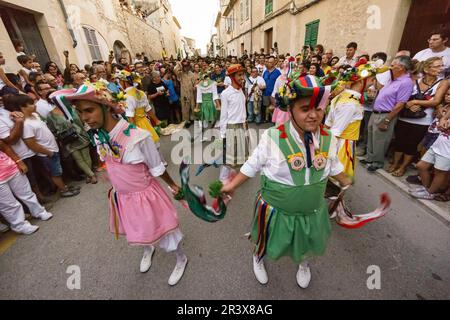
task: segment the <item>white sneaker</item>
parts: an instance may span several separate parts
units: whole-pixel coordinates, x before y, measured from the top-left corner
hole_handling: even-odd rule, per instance
[[[39,219],[43,221],[46,221],[52,218],[53,216],[52,214],[46,211],[42,212],[37,215],[33,216],[34,218]]]
[[[268,277],[264,264],[263,260],[262,260],[258,263],[257,261],[257,257],[253,256],[253,269],[255,276],[259,283],[264,285],[268,283]]]
[[[185,257],[182,262],[177,263],[168,281],[169,286],[173,286],[177,284],[180,280],[184,274],[185,269],[188,262],[188,261],[187,257]]]
[[[423,186],[418,186],[420,187],[409,188],[408,191],[409,193],[413,193],[426,191],[426,188]]]
[[[152,257],[154,253],[155,249],[153,246],[149,246],[151,247],[147,247],[144,249],[144,253],[141,261],[140,268],[140,272],[143,273],[147,272],[150,268],[152,263]]]
[[[300,264],[299,267],[296,277],[297,283],[301,288],[306,289],[309,285],[311,278],[311,274],[309,266],[305,263],[304,264]]]
[[[9,230],[10,230],[9,226],[6,225],[0,222],[0,233],[4,233],[8,231]]]
[[[39,226],[33,225],[32,225],[27,221],[25,221],[17,227],[11,227],[12,230],[17,233],[22,234],[29,235],[35,232],[39,229]]]

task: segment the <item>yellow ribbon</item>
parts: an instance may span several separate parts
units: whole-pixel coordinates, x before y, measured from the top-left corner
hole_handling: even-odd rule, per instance
[[[303,156],[302,152],[299,152],[288,156],[288,163],[291,163],[292,162],[294,158],[299,157],[303,158]]]
[[[322,156],[327,159],[328,158],[328,154],[325,152],[316,151],[316,154],[314,155],[318,156]]]

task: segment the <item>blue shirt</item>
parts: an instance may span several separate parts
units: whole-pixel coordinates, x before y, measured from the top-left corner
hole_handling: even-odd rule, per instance
[[[263,93],[263,96],[271,96],[272,93],[274,89],[275,83],[277,79],[281,74],[281,72],[276,68],[271,72],[268,71],[270,70],[266,70],[263,75],[263,79],[265,80],[266,84],[266,88]]]
[[[167,80],[163,79],[163,81],[166,85],[168,87],[169,93],[169,102],[172,103],[176,102],[180,99],[179,98],[175,91],[174,85],[172,80]]]
[[[210,78],[217,83],[224,83],[225,77],[226,79],[226,74],[224,70],[219,74],[219,75],[214,72],[212,73]],[[223,86],[217,86],[217,90],[219,95],[225,90],[225,87]]]

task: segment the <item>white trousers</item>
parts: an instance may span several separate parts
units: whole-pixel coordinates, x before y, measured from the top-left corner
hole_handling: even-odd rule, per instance
[[[11,226],[12,229],[20,227],[25,221],[25,214],[22,206],[16,198],[20,199],[31,211],[32,216],[37,216],[47,210],[39,204],[36,196],[31,189],[30,183],[26,176],[18,172],[14,177],[4,183],[0,183],[0,212],[5,219]]]

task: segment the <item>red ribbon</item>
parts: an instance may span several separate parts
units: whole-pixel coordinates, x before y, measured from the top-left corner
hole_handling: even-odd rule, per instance
[[[287,135],[285,131],[285,127],[284,124],[282,124],[276,128],[280,131],[280,138],[282,139],[286,139],[287,137]]]

